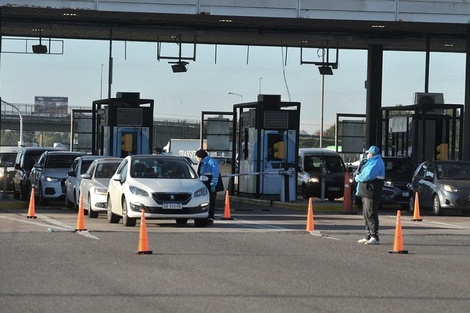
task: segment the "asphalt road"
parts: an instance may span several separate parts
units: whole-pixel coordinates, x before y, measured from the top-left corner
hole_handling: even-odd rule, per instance
[[[409,254],[390,254],[395,239],[396,209],[381,211],[381,246],[368,246],[356,243],[363,235],[363,223],[361,214],[346,214],[335,212],[314,212],[314,232],[306,232],[306,210],[237,203],[231,205],[233,220],[220,220],[224,210],[220,205],[215,226],[197,229],[192,223],[177,227],[173,221],[147,221],[148,243],[153,255],[137,255],[140,226],[127,228],[120,224],[109,224],[104,215],[96,219],[84,218],[87,231],[75,232],[77,213],[59,206],[36,207],[36,219],[27,219],[27,209],[3,205],[0,201],[0,312],[223,312],[396,312],[466,312],[470,306],[468,262],[470,253],[470,218],[458,215],[434,216],[422,214],[423,221],[415,223],[407,213],[401,219],[404,247]]]

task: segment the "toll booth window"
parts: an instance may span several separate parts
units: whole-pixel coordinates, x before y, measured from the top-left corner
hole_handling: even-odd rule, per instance
[[[135,133],[123,133],[121,136],[121,157],[125,157],[125,156],[137,154],[137,134]]]
[[[286,151],[285,143],[282,134],[268,134],[268,150],[267,157],[268,161],[279,161],[285,159]]]

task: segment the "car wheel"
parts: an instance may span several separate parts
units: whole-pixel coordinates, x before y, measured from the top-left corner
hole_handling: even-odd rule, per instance
[[[176,218],[176,223],[180,225],[182,225],[187,224],[188,220],[187,218]]]
[[[27,187],[24,187],[21,183],[20,188],[20,200],[25,201],[29,200],[28,199],[28,192],[26,188]]]
[[[38,188],[38,201],[37,199],[38,205],[47,205],[48,201],[45,199],[44,198],[42,190],[42,188],[40,185]]]
[[[107,203],[107,219],[109,223],[118,223],[120,219],[120,217],[112,212],[111,207],[111,203],[109,198],[108,196]]]
[[[13,191],[13,198],[17,200],[20,199],[20,194],[16,192],[15,188]]]
[[[66,193],[65,198],[65,207],[70,208],[72,207],[71,203],[68,198]]]
[[[335,201],[335,197],[328,197],[328,199],[330,202],[334,202]]]
[[[98,212],[92,210],[91,202],[91,198],[89,194],[88,196],[88,214],[89,218],[97,218],[98,216]]]
[[[79,198],[80,200],[79,196],[78,199],[75,195],[75,191],[74,193],[74,197],[73,201],[74,199],[73,203],[71,203],[73,209],[74,209],[77,213],[79,209],[79,200],[78,200]]]
[[[302,195],[303,199],[309,199],[310,195],[308,191],[308,189],[306,185],[304,183],[302,186]]]
[[[128,227],[132,227],[136,225],[136,218],[129,218],[127,212],[127,203],[125,199],[123,199],[122,202],[122,211],[123,217],[122,215],[124,227],[125,226]]]
[[[408,209],[411,214],[415,213],[414,212],[414,204],[415,198],[412,194],[409,199],[409,202]]]
[[[442,215],[443,211],[441,207],[438,195],[434,195],[433,200],[433,214],[437,216],[440,215]]]
[[[206,219],[195,219],[194,222],[196,227],[206,227],[207,225],[207,221],[209,221],[205,218]]]

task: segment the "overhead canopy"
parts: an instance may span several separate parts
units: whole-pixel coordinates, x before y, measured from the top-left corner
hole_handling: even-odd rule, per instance
[[[437,1],[421,2],[406,0],[397,1],[359,0],[338,0],[322,1],[292,0],[279,4],[256,0],[250,1],[250,6],[231,1],[190,0],[182,1],[143,0],[138,3],[117,0],[113,1],[88,0],[80,1],[42,1],[30,7],[31,1],[1,1],[1,35],[16,37],[39,37],[39,29],[43,38],[112,40],[153,42],[174,42],[211,44],[304,47],[324,47],[326,43],[340,49],[366,49],[371,44],[382,45],[384,50],[410,51],[425,51],[428,37],[431,51],[466,52],[467,25],[466,21],[470,15],[470,6],[462,2]]]

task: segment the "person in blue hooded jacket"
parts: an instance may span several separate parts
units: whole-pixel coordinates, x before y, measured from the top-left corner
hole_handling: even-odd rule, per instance
[[[208,221],[208,225],[212,225],[214,222],[215,207],[215,203],[217,191],[216,186],[217,188],[219,177],[219,169],[218,162],[209,156],[205,150],[201,149],[195,152],[195,154],[198,159],[199,163],[198,168],[198,174],[207,176],[208,180],[204,182],[208,189],[210,196],[209,210]]]
[[[360,172],[354,177],[357,183],[356,195],[362,197],[362,208],[367,234],[365,238],[358,240],[359,243],[363,243],[369,245],[376,245],[380,244],[378,232],[379,230],[379,225],[378,210],[382,194],[383,185],[385,177],[385,168],[383,160],[380,153],[380,149],[376,146],[371,146],[366,152],[367,156],[367,160]]]

